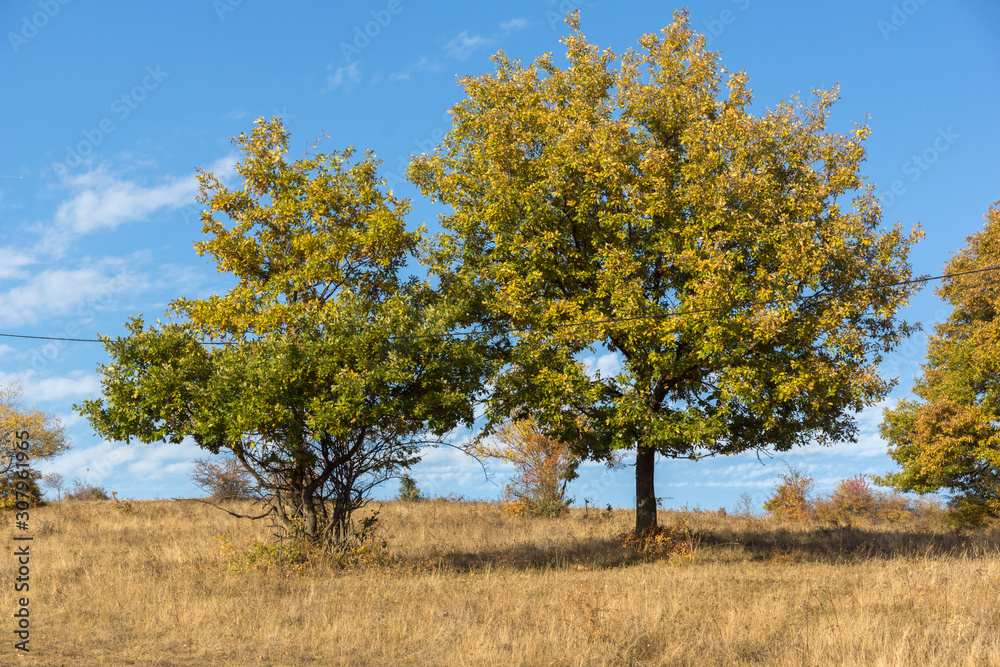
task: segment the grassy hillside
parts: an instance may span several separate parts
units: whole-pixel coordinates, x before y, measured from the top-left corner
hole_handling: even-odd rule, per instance
[[[380,522],[387,548],[361,550],[353,565],[335,567],[322,563],[268,567],[252,543],[269,540],[267,523],[236,519],[203,504],[181,501],[139,502],[125,515],[110,501],[57,504],[31,511],[31,652],[26,656],[12,648],[14,591],[5,585],[0,663],[32,665],[614,665],[1000,665],[1000,532],[956,536],[929,526],[826,528],[712,513],[662,512],[661,525],[686,524],[657,560],[621,547],[620,536],[634,524],[630,511],[575,510],[559,519],[508,517],[496,504],[437,501],[382,504]],[[15,578],[13,516],[5,515],[7,534],[0,570],[5,583]]]

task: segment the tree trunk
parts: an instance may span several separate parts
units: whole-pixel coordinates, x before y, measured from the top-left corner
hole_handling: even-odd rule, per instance
[[[657,528],[657,511],[654,482],[655,449],[640,445],[637,448],[635,468],[636,476],[636,520],[635,535],[641,535],[653,531]]]

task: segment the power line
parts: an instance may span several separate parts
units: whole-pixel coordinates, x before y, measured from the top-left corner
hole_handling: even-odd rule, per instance
[[[734,306],[714,307],[672,312],[655,315],[646,315],[624,318],[615,318],[548,325],[550,329],[566,328],[655,319],[661,319],[729,310]],[[891,288],[922,283],[967,275],[1000,270],[1000,266],[985,268],[935,276],[930,276],[865,288],[858,291],[867,291],[879,288]],[[98,339],[89,339],[0,333],[0,337],[41,340],[76,342],[105,342]],[[470,331],[438,334],[418,334],[410,336],[393,336],[392,338],[403,339],[458,337],[480,335],[483,331]],[[746,302],[742,305],[749,307],[769,305],[776,302]],[[229,345],[233,343],[217,341],[200,341],[204,345]],[[510,328],[502,330],[507,333],[525,332],[529,329]],[[794,299],[787,299],[785,303],[795,303]]]

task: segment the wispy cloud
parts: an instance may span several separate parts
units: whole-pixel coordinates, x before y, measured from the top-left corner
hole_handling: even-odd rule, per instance
[[[35,259],[31,256],[17,249],[6,247],[0,247],[0,280],[22,278],[28,274],[21,268],[34,263]]]
[[[208,455],[189,438],[180,444],[164,443],[143,444],[139,443],[128,444],[106,440],[94,446],[83,449],[73,449],[49,464],[47,469],[59,470],[68,477],[77,477],[88,483],[112,488],[120,487],[123,479],[127,478],[130,483],[139,480],[145,482],[183,473],[192,469],[194,459]]]
[[[502,22],[500,25],[501,30],[506,32],[519,31],[527,28],[531,24],[526,18],[515,18],[510,20]]]
[[[110,174],[106,168],[100,167],[87,173],[66,178],[65,185],[76,191],[72,197],[60,205],[55,216],[56,225],[79,234],[85,234],[100,230],[110,230],[124,223],[147,219],[150,214],[161,208],[178,208],[191,202],[197,194],[197,181],[194,175],[180,178],[170,179],[160,185],[144,187],[132,181],[122,180]]]
[[[349,89],[355,84],[361,81],[362,78],[359,67],[360,61],[356,61],[347,65],[339,67],[332,74],[327,76],[324,87],[320,92],[329,92],[341,87],[345,89]],[[328,69],[333,70],[333,65],[328,65]]]
[[[73,176],[66,176],[61,185],[73,191],[73,196],[59,206],[55,216],[56,224],[79,234],[85,234],[100,230],[110,230],[124,223],[146,220],[149,215],[162,208],[176,209],[194,202],[199,186],[195,175],[167,179],[158,185],[144,186],[134,181],[122,179],[112,174],[106,167],[102,166],[85,173]],[[221,177],[232,171],[234,158],[228,157],[217,161],[208,169]]]
[[[101,390],[101,383],[98,375],[80,370],[71,372],[68,376],[39,378],[37,372],[31,369],[17,373],[8,373],[0,371],[0,384],[7,385],[16,382],[22,387],[25,404],[32,405],[40,402],[55,401],[65,401],[69,399],[79,399],[99,395]]]
[[[465,61],[477,50],[489,44],[492,40],[483,37],[480,35],[469,36],[468,30],[464,30],[444,45],[445,54],[449,57]]]
[[[109,261],[100,264],[74,269],[49,269],[32,276],[16,287],[0,292],[0,319],[7,328],[38,324],[44,317],[73,314],[84,304],[92,303],[110,293],[120,292],[126,284],[129,289],[142,289],[145,283],[142,277],[124,268],[125,260]]]
[[[71,196],[57,207],[53,225],[42,228],[43,236],[36,250],[60,255],[74,237],[96,232],[112,230],[123,224],[148,220],[151,215],[163,209],[174,210],[193,204],[198,191],[197,177],[193,175],[182,177],[167,177],[157,184],[148,186],[116,175],[107,167],[102,165],[79,175],[65,175],[57,186],[71,191]],[[223,181],[228,180],[234,172],[235,156],[227,156],[216,161],[208,169]]]

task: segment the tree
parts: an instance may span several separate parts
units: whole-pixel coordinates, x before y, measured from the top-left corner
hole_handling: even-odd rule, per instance
[[[566,443],[546,436],[533,418],[529,417],[518,421],[509,421],[499,426],[491,442],[480,441],[472,444],[469,448],[470,453],[481,458],[494,458],[513,464],[516,471],[504,489],[504,501],[520,503],[535,511],[548,512],[562,509],[566,504],[565,491],[568,483],[577,477],[576,470],[581,460]]]
[[[14,509],[17,499],[18,483],[22,482],[27,488],[20,489],[31,505],[37,505],[41,499],[41,492],[37,484],[42,475],[35,468],[35,464],[40,460],[53,458],[67,451],[71,446],[63,424],[53,415],[25,405],[22,385],[16,380],[0,388],[0,460],[0,507]],[[16,443],[25,441],[29,443],[27,450],[21,450]]]
[[[329,549],[339,549],[351,535],[351,517],[374,487],[416,462],[421,446],[437,441],[458,424],[473,424],[473,398],[481,385],[480,342],[445,335],[464,304],[412,277],[404,280],[399,274],[420,247],[423,230],[407,231],[403,222],[410,204],[385,191],[372,153],[350,165],[353,149],[286,162],[289,137],[279,119],[258,119],[251,135],[241,134],[234,140],[245,156],[236,169],[244,181],[241,189],[226,188],[213,174],[199,171],[205,240],[195,243],[199,254],[209,253],[238,282],[228,293],[203,299],[178,298],[168,312],[179,321],[147,327],[141,315],[129,320],[127,337],[103,340],[113,363],[101,365],[103,397],[77,406],[100,435],[118,440],[181,442],[186,436],[214,454],[226,448],[244,466],[266,497],[268,512],[288,533]]]
[[[894,408],[886,408],[880,434],[889,444],[889,454],[903,469],[879,478],[878,483],[901,490],[922,493],[944,490],[957,494],[952,503],[955,509],[971,515],[981,512],[1000,517],[1000,315],[1000,202],[995,202],[987,214],[985,228],[967,238],[968,244],[945,265],[945,277],[936,292],[954,308],[946,321],[935,326],[935,334],[928,338],[926,362],[911,391],[917,399],[901,399]]]
[[[417,502],[423,499],[421,491],[417,486],[416,482],[409,474],[404,474],[400,479],[400,487],[397,499],[404,502]]]
[[[453,127],[433,153],[413,158],[408,174],[427,196],[452,208],[441,220],[446,232],[435,255],[437,273],[469,287],[493,315],[485,329],[494,334],[503,321],[511,338],[507,369],[495,376],[485,431],[509,418],[534,413],[546,434],[571,443],[590,458],[604,460],[617,450],[635,450],[637,533],[656,529],[655,457],[696,459],[717,454],[786,449],[811,441],[827,444],[856,437],[855,413],[886,396],[895,381],[879,377],[876,364],[916,328],[895,316],[916,288],[897,284],[911,276],[907,255],[920,233],[880,229],[881,209],[872,187],[859,172],[869,128],[859,125],[846,136],[825,131],[837,90],[817,91],[813,105],[785,101],[758,117],[750,113],[751,96],[744,73],[730,75],[722,95],[719,56],[706,50],[704,38],[691,30],[687,12],[676,12],[672,24],[620,57],[591,45],[580,32],[578,15],[570,15],[571,35],[564,39],[569,66],[561,70],[547,54],[526,67],[497,52],[495,73],[461,79],[467,98],[452,109]],[[613,378],[591,374],[580,364],[580,354],[602,348],[619,354],[625,368]],[[581,432],[578,416],[585,415],[591,432]]]
[[[55,472],[51,472],[42,476],[42,485],[57,490],[57,500],[61,502],[62,498],[62,489],[64,488],[65,484],[64,478],[62,474]]]
[[[26,433],[30,447],[27,453],[27,462],[32,466],[40,460],[53,458],[69,450],[71,446],[63,424],[54,415],[25,405],[21,382],[13,381],[0,389],[0,437],[2,441],[0,448],[0,476],[9,476],[18,469],[18,463],[24,463],[17,454],[18,450],[14,445],[17,433]]]
[[[789,468],[781,477],[781,482],[777,485],[773,494],[764,504],[763,508],[775,518],[799,521],[804,521],[809,518],[810,508],[810,502],[808,497],[812,489],[815,480],[797,469]]]
[[[227,457],[219,461],[212,461],[208,459],[196,459],[194,468],[191,474],[192,478],[197,485],[216,499],[223,500],[246,499],[251,497],[253,489],[253,479],[249,473],[235,457]]]

